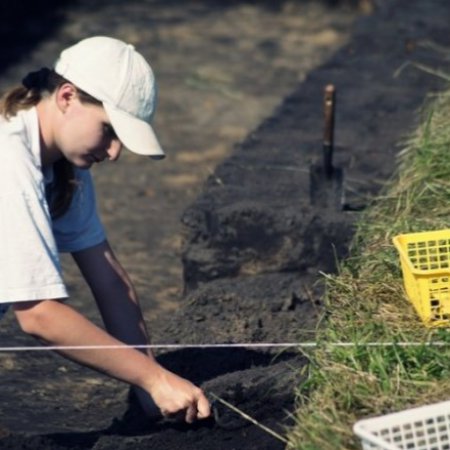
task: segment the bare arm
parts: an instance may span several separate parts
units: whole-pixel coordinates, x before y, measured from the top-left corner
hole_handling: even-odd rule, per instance
[[[104,243],[91,249],[78,253],[75,258],[93,291],[98,303],[108,331],[101,329],[69,306],[57,300],[46,300],[16,303],[14,307],[17,318],[23,330],[53,345],[62,346],[104,345],[137,344],[146,344],[148,340],[136,296],[127,276],[117,263],[108,245]],[[165,369],[156,362],[151,353],[145,354],[132,348],[125,347],[116,349],[60,350],[61,354],[77,362],[138,387],[150,395],[158,406],[163,414],[168,415],[184,411],[187,422],[209,416],[210,412],[209,404],[202,391],[191,383]]]
[[[72,254],[93,294],[106,328],[113,336],[129,345],[144,345],[149,343],[149,339],[136,292],[128,275],[116,258],[107,241],[97,246]],[[150,356],[153,356],[151,350],[142,350]]]
[[[149,339],[136,292],[128,275],[115,256],[107,241],[97,246],[74,254],[74,258],[91,289],[108,332],[118,339],[130,345],[144,345],[149,343]],[[190,383],[166,371],[168,375],[173,375],[173,386],[169,386],[171,382],[163,389],[171,396],[179,396],[192,395],[191,389],[196,392],[195,399],[190,401],[190,405],[187,409],[187,414],[193,410],[199,410],[198,418],[207,417],[210,413],[209,403],[203,393]],[[151,415],[153,403],[147,392],[137,388],[136,393],[144,409]],[[148,357],[154,361],[152,350],[140,350],[146,353]],[[152,394],[153,400],[161,407],[156,397]],[[178,380],[184,381],[185,385],[179,385]]]

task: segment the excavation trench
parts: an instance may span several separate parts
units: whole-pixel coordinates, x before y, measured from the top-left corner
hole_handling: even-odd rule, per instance
[[[450,46],[447,23],[450,7],[445,0],[435,0],[432,6],[418,0],[375,2],[371,15],[360,15],[353,27],[356,11],[342,6],[332,8],[317,2],[282,2],[275,8],[268,3],[234,2],[223,8],[220,2],[149,2],[99,2],[95,10],[84,1],[65,11],[66,21],[33,49],[26,61],[11,63],[0,78],[1,89],[32,63],[54,55],[61,46],[88,32],[114,34],[140,44],[160,70],[161,112],[157,119],[163,143],[173,151],[167,164],[144,166],[141,160],[127,154],[120,163],[95,169],[101,211],[114,247],[137,284],[155,344],[273,343],[311,341],[322,309],[322,286],[320,272],[334,272],[336,261],[345,258],[360,210],[376,195],[395,167],[398,144],[417,125],[418,111],[429,93],[443,89],[443,80],[409,66],[398,74],[398,69],[409,60],[443,69],[449,64],[445,54],[429,43]],[[50,352],[1,353],[0,449],[99,449],[153,448],[158,449],[282,449],[284,443],[266,431],[221,407],[219,421],[212,419],[191,426],[169,423],[148,424],[134,403],[127,404],[127,387],[60,359]],[[295,349],[247,347],[182,348],[156,351],[164,365],[200,384],[204,388],[249,414],[253,419],[282,435],[292,422],[288,414],[294,410],[294,391],[307,360]],[[321,156],[323,124],[322,95],[324,86],[331,82],[337,87],[334,164],[343,169],[347,208],[320,208],[310,203],[309,166]],[[98,321],[91,299],[67,259],[63,262],[74,305]],[[15,346],[35,343],[21,334],[10,315],[0,327],[1,344]],[[301,21],[304,35],[295,27]],[[294,52],[303,46],[303,55]]]

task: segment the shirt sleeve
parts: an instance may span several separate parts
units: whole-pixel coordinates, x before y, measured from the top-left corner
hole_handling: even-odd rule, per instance
[[[56,241],[57,247],[60,252],[73,252],[82,250],[98,244],[105,240],[105,234],[104,229],[97,212],[95,194],[95,189],[91,175],[88,170],[80,170],[76,169],[77,188],[68,211],[62,216],[53,221],[53,233]]]
[[[12,168],[6,176],[8,183],[3,179],[6,190],[0,193],[0,232],[1,240],[0,263],[0,302],[8,302],[62,298],[67,297],[67,292],[62,279],[61,270],[56,244],[53,236],[48,208],[42,188],[41,183],[34,177],[31,169],[24,166],[20,172]]]

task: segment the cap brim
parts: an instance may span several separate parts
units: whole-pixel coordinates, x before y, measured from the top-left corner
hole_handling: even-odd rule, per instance
[[[110,105],[104,103],[103,105],[113,128],[117,136],[124,146],[133,152],[137,154],[149,156],[155,159],[163,159],[165,155],[150,124]]]

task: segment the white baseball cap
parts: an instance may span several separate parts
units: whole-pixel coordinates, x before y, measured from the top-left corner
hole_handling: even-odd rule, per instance
[[[150,124],[156,105],[156,85],[153,71],[141,54],[136,51],[132,45],[110,37],[97,36],[83,40],[61,52],[54,68],[57,73],[102,103],[114,130],[123,145],[133,152],[138,154],[150,156],[155,159],[163,159],[165,155]]]

